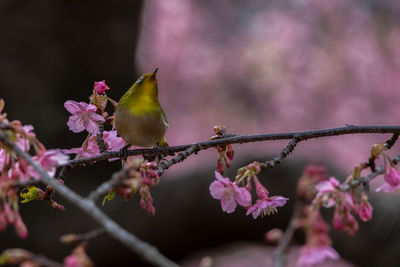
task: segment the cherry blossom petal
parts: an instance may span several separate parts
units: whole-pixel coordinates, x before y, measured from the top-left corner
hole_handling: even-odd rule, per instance
[[[85,128],[80,117],[76,115],[71,115],[73,116],[70,116],[68,121],[67,124],[69,128],[71,131],[76,133],[81,132],[84,130],[85,130]]]
[[[228,213],[230,213],[234,212],[237,206],[236,202],[233,196],[234,195],[229,192],[226,192],[225,197],[224,196],[221,200],[221,204],[222,210]]]
[[[235,199],[240,206],[246,207],[251,205],[251,195],[249,191],[248,191],[244,188],[237,187],[237,189],[235,189]]]
[[[213,181],[215,182],[211,183],[209,188],[211,196],[216,199],[220,200],[223,196],[224,194],[225,188],[224,184],[219,181]]]
[[[82,111],[81,106],[76,102],[71,100],[67,100],[64,104],[64,106],[67,110],[68,111],[72,114],[75,114],[81,111]]]

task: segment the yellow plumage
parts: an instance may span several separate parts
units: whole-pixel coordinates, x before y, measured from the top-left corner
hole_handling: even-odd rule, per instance
[[[116,108],[115,115],[115,127],[119,135],[127,142],[132,145],[145,147],[149,147],[157,145],[164,146],[168,145],[164,137],[168,127],[168,123],[165,115],[159,102],[158,96],[157,79],[156,75],[157,69],[152,73],[148,73],[139,78],[125,94],[120,99]]]

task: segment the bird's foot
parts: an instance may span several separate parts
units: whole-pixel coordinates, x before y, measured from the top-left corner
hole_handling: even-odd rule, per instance
[[[121,148],[119,152],[119,156],[120,158],[125,160],[126,159],[128,155],[127,156],[128,149],[130,146],[130,144],[126,145],[122,148]]]
[[[156,157],[155,155],[143,155],[143,158],[145,162],[147,160],[149,162],[154,161]]]

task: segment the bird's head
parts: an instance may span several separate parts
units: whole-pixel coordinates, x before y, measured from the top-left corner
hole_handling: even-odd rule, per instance
[[[157,78],[156,74],[158,70],[158,68],[156,68],[154,72],[144,74],[135,82],[139,85],[144,85],[149,86],[153,85],[153,86],[157,84]]]

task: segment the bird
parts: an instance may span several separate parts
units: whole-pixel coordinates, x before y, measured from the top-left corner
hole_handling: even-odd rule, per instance
[[[123,138],[128,144],[141,147],[168,146],[165,136],[168,126],[169,128],[167,118],[160,104],[158,96],[157,75],[156,75],[158,68],[156,68],[154,72],[143,74],[126,92],[121,98],[116,106],[114,122],[115,122],[115,128],[119,136]]]

